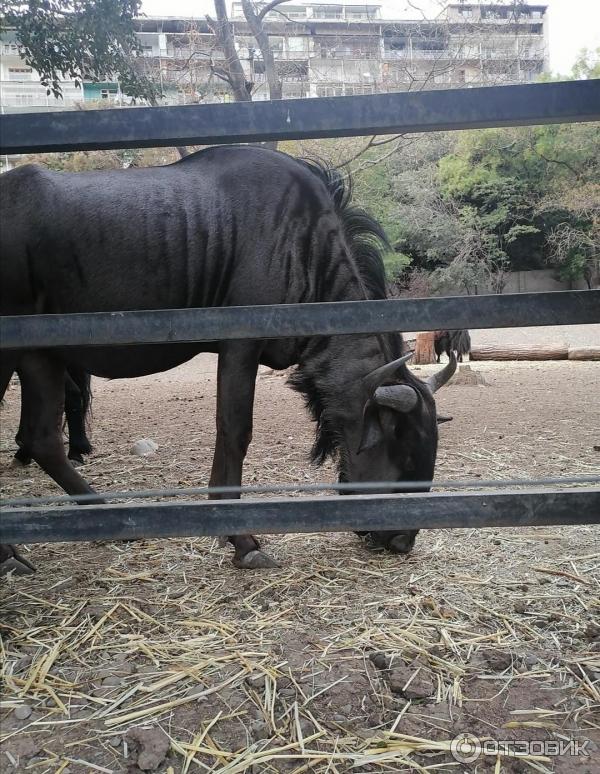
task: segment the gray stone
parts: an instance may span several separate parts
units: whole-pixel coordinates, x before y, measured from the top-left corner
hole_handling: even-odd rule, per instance
[[[380,652],[370,654],[370,659],[374,666],[378,669],[384,670],[389,668],[390,663],[388,657],[384,654]]]
[[[489,649],[482,652],[482,655],[488,665],[493,671],[502,672],[512,666],[512,653],[496,649]]]
[[[265,675],[261,673],[256,673],[247,677],[245,681],[248,686],[253,688],[257,690],[262,690],[265,686]]]
[[[407,699],[420,699],[430,697],[434,692],[434,685],[432,679],[422,670],[413,678],[415,672],[414,668],[407,666],[403,666],[392,669],[389,676],[390,688],[392,692],[401,696]]]
[[[25,720],[30,717],[32,713],[32,709],[28,704],[24,704],[19,706],[15,709],[13,713],[16,718],[20,720]]]
[[[249,724],[248,728],[251,738],[255,741],[268,738],[271,736],[270,731],[267,725],[264,721],[260,720],[256,720]]]
[[[158,444],[151,439],[144,438],[135,442],[131,448],[130,452],[132,455],[144,457],[154,455],[158,449]]]
[[[123,679],[115,675],[111,675],[102,680],[102,686],[109,687],[117,687],[123,685]]]

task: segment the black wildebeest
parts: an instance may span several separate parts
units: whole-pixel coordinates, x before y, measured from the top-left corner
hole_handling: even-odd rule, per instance
[[[434,341],[434,346],[438,364],[439,363],[441,354],[445,352],[450,359],[451,352],[455,352],[459,362],[463,362],[463,357],[471,352],[471,338],[468,330],[442,330],[435,332]]]
[[[385,297],[385,275],[379,248],[386,237],[377,222],[350,204],[350,194],[339,173],[265,148],[232,146],[209,148],[165,167],[59,174],[29,164],[0,176],[3,218],[11,227],[2,229],[1,314],[58,313],[359,300]],[[89,494],[93,490],[67,460],[60,435],[63,408],[65,368],[74,365],[100,377],[127,378],[167,370],[202,352],[218,352],[217,435],[210,485],[240,485],[243,461],[251,438],[255,380],[259,363],[278,370],[298,365],[291,385],[303,394],[318,426],[312,458],[319,463],[331,454],[337,458],[342,482],[389,481],[419,481],[433,478],[438,440],[434,392],[452,376],[455,360],[427,381],[418,380],[406,367],[400,334],[388,334],[277,340],[53,349],[4,354],[1,393],[15,368],[21,380],[23,407],[20,439],[35,460],[69,495]],[[246,568],[274,566],[252,535],[228,536],[235,549],[234,564]],[[395,531],[373,536],[394,552],[408,552],[414,543],[416,531]],[[4,546],[5,556],[14,550]]]
[[[72,462],[83,463],[83,454],[91,454],[92,448],[86,429],[86,419],[91,403],[91,381],[90,374],[72,364],[65,372],[64,412],[68,435],[68,457]],[[16,460],[25,465],[29,464],[32,459],[30,450],[24,445],[20,445],[14,456]],[[17,434],[17,439],[22,439],[23,435],[20,429]]]

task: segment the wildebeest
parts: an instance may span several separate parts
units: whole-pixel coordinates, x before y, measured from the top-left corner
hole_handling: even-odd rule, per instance
[[[445,352],[449,358],[451,352],[455,352],[459,362],[463,362],[463,356],[470,354],[471,348],[471,338],[468,330],[441,330],[435,332],[434,340],[434,344],[437,361],[439,364],[441,354]]]
[[[259,147],[226,146],[209,148],[164,167],[70,173],[51,172],[29,164],[1,175],[3,217],[10,227],[2,230],[0,308],[3,315],[279,304],[384,298],[386,284],[381,252],[386,236],[375,220],[350,204],[350,191],[338,171]],[[438,437],[433,393],[449,379],[456,367],[455,360],[424,382],[407,370],[400,334],[106,347],[82,347],[5,353],[0,392],[16,368],[21,381],[23,406],[20,442],[29,449],[34,460],[70,495],[88,494],[94,491],[67,460],[60,435],[64,395],[64,369],[74,365],[100,377],[127,378],[168,370],[201,352],[218,352],[217,435],[210,485],[240,486],[243,462],[251,437],[255,380],[259,363],[278,370],[297,365],[291,384],[304,395],[318,427],[312,456],[317,463],[332,455],[338,463],[341,482],[396,481],[427,481],[433,477]],[[246,568],[274,566],[252,535],[231,535],[235,565]],[[417,532],[398,530],[373,536],[395,553],[410,551]]]
[[[64,413],[68,436],[68,457],[72,462],[83,463],[83,455],[91,453],[92,447],[87,434],[86,425],[86,419],[90,406],[91,400],[90,375],[76,366],[72,365],[65,371]],[[32,459],[30,450],[24,445],[20,445],[14,456],[16,460],[25,465],[29,464]],[[22,433],[18,430],[17,439],[22,438]]]

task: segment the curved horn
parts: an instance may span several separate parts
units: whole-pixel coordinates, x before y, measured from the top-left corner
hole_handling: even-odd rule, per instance
[[[407,413],[414,409],[418,402],[418,396],[416,390],[407,385],[380,386],[375,390],[374,397],[375,402],[379,405],[387,407],[399,412]]]
[[[442,369],[425,380],[425,384],[429,387],[430,391],[434,393],[441,387],[446,384],[456,371],[457,361],[454,351],[451,351],[449,363]]]
[[[374,370],[365,376],[364,379],[368,386],[373,391],[387,379],[391,379],[395,374],[398,368],[412,358],[414,353],[411,351],[401,357]]]

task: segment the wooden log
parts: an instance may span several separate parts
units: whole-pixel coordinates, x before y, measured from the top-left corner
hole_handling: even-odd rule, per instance
[[[600,360],[600,346],[587,346],[583,347],[570,347],[568,351],[568,360],[593,361]]]
[[[427,331],[425,332],[417,333],[415,345],[414,357],[411,362],[415,365],[421,365],[435,363],[436,361],[434,342],[435,331]]]
[[[523,345],[512,344],[500,345],[479,345],[472,347],[470,355],[470,359],[474,361],[501,360],[560,360],[567,359],[569,352],[568,346],[564,343],[555,343],[553,344],[535,345],[531,344]]]

